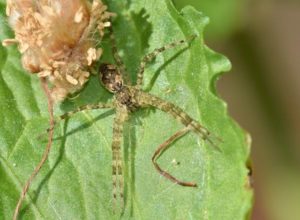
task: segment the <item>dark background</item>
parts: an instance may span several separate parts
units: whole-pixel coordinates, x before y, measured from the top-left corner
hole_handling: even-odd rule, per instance
[[[179,10],[186,5],[190,4],[210,17],[210,22],[205,36],[206,42],[211,48],[225,55],[231,60],[233,67],[229,74],[225,74],[218,82],[218,93],[226,100],[230,114],[241,126],[252,135],[252,145],[253,181],[255,192],[255,202],[252,216],[253,220],[293,220],[300,219],[300,133],[300,81],[300,1],[296,0],[172,0]]]

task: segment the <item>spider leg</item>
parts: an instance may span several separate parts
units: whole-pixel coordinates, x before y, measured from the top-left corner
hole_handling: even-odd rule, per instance
[[[213,140],[211,132],[203,126],[200,123],[193,119],[179,107],[167,101],[160,99],[160,98],[150,94],[144,92],[140,92],[139,95],[139,102],[140,102],[142,106],[149,106],[149,105],[159,109],[171,115],[178,121],[187,127],[191,127],[192,131],[196,133],[204,140],[205,140],[218,150],[221,151],[221,149],[217,146],[216,141],[220,142],[222,141],[218,138],[214,138],[214,140]]]
[[[153,59],[160,53],[164,52],[166,50],[171,49],[184,43],[187,42],[191,41],[196,38],[196,35],[192,35],[186,39],[183,39],[179,41],[173,42],[164,46],[163,47],[154,49],[155,50],[145,56],[144,57],[141,62],[140,64],[139,71],[137,77],[137,85],[140,89],[142,86],[143,82],[143,78],[146,64],[150,62]]]
[[[58,117],[58,121],[55,122],[58,122],[65,119],[70,117],[79,112],[87,110],[101,109],[110,108],[114,108],[114,104],[112,103],[99,103],[95,104],[90,104],[81,106],[72,111],[70,111]]]
[[[157,160],[162,153],[176,140],[183,136],[192,129],[189,127],[184,127],[184,128],[180,130],[173,135],[158,147],[153,155],[152,160],[152,162],[157,171],[163,176],[175,183],[182,186],[192,187],[196,187],[197,185],[196,183],[190,182],[185,182],[178,179],[170,174],[166,171],[165,171],[158,165]]]
[[[121,108],[117,108],[113,126],[113,130],[112,151],[112,173],[113,195],[113,211],[115,212],[117,205],[118,192],[119,190],[120,203],[120,207],[122,211],[124,207],[124,187],[123,166],[122,161],[121,144],[123,133],[123,125],[127,118],[127,110]]]
[[[116,40],[114,35],[112,26],[109,27],[110,35],[110,39],[112,46],[112,53],[117,66],[119,67],[122,74],[124,80],[127,85],[130,85],[131,83],[129,76],[126,70],[126,68],[119,54],[118,55],[118,50],[116,44]]]
[[[114,108],[114,104],[112,103],[98,103],[96,104],[90,104],[81,106],[76,109],[72,111],[70,111],[62,115],[57,117],[58,118],[54,121],[54,125],[46,130],[47,133],[53,130],[56,124],[58,124],[60,121],[65,120],[65,119],[70,117],[79,112],[87,110],[100,109],[110,108]],[[42,134],[37,137],[40,138],[43,134]]]

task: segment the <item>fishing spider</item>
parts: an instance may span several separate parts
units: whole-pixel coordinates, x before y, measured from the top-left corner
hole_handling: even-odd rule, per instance
[[[116,202],[119,195],[121,202],[121,207],[124,208],[124,183],[121,144],[123,133],[123,125],[130,114],[141,108],[154,107],[171,115],[185,126],[184,127],[171,136],[156,149],[152,157],[152,161],[155,168],[160,174],[178,185],[190,187],[195,187],[198,185],[193,182],[187,182],[180,180],[161,168],[157,162],[157,160],[164,150],[166,150],[170,144],[186,134],[190,131],[194,132],[204,139],[213,144],[211,140],[209,131],[192,118],[179,107],[171,103],[149,93],[147,93],[142,90],[143,76],[146,64],[153,60],[161,52],[191,41],[196,38],[196,35],[191,36],[185,40],[181,40],[156,49],[144,57],[140,64],[136,84],[132,85],[128,82],[126,82],[126,74],[125,67],[117,51],[115,40],[111,30],[110,38],[111,38],[114,59],[116,64],[112,64],[104,63],[100,65],[99,72],[99,81],[110,93],[114,94],[112,102],[106,103],[89,104],[80,107],[73,111],[71,111],[59,116],[59,120],[63,120],[80,111],[96,109],[115,109],[116,114],[114,119],[113,128],[112,151],[112,172],[113,194],[114,206],[116,206]]]

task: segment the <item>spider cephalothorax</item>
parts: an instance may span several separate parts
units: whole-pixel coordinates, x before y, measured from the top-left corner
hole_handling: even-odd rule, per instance
[[[118,105],[125,107],[128,111],[132,112],[138,108],[139,106],[138,102],[135,100],[136,94],[138,91],[133,87],[125,85],[123,82],[122,76],[119,69],[116,65],[110,64],[101,64],[99,70],[99,79],[101,84],[110,92],[115,94],[115,98]]]

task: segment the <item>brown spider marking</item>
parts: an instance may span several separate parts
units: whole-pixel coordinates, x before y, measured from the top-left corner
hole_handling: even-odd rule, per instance
[[[115,109],[116,115],[114,119],[113,128],[112,153],[112,171],[114,208],[115,210],[118,194],[122,202],[120,203],[122,211],[124,207],[124,184],[123,169],[121,149],[121,144],[123,133],[123,123],[127,120],[129,115],[140,108],[154,107],[171,115],[185,126],[170,137],[157,148],[152,157],[152,162],[155,168],[162,176],[179,185],[189,187],[195,187],[198,185],[193,182],[188,182],[180,180],[161,168],[157,162],[157,160],[164,151],[176,140],[180,138],[189,132],[192,131],[199,135],[201,138],[206,140],[213,145],[215,144],[211,139],[210,132],[199,123],[193,119],[179,107],[171,103],[151,94],[145,92],[141,89],[143,81],[143,76],[146,64],[149,62],[160,53],[168,49],[170,49],[195,39],[196,35],[191,36],[185,40],[181,40],[156,49],[143,58],[140,65],[136,85],[130,85],[129,83],[125,83],[125,78],[126,74],[124,65],[119,56],[116,49],[113,35],[111,31],[111,37],[114,56],[117,65],[103,63],[99,69],[99,81],[108,91],[114,94],[113,102],[107,103],[99,103],[82,106],[73,111],[64,114],[59,117],[59,120],[62,120],[73,115],[78,112],[85,110],[109,108]]]

